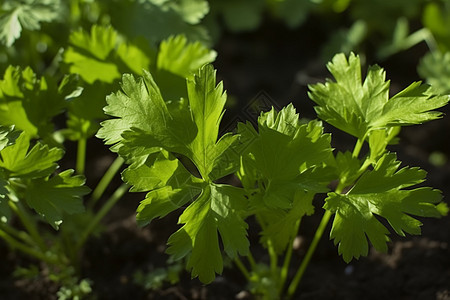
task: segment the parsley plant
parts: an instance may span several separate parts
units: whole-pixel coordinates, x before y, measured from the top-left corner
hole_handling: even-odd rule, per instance
[[[97,136],[102,139],[130,165],[121,175],[133,192],[148,192],[137,209],[137,221],[144,225],[156,218],[161,218],[175,210],[183,210],[178,222],[181,226],[169,239],[167,252],[176,259],[187,258],[187,268],[204,283],[210,283],[223,269],[223,254],[233,259],[248,280],[252,291],[269,299],[293,296],[307,265],[328,222],[333,218],[330,236],[338,246],[338,251],[346,262],[368,254],[369,242],[379,251],[387,251],[389,230],[377,218],[384,218],[398,235],[420,234],[421,222],[413,217],[442,217],[448,210],[439,191],[428,187],[416,187],[425,180],[426,171],[413,167],[401,167],[396,155],[386,149],[395,138],[402,126],[413,125],[440,118],[442,114],[433,110],[448,104],[449,97],[434,94],[430,87],[417,82],[390,98],[384,70],[372,65],[363,81],[359,56],[339,54],[327,65],[335,80],[310,86],[310,97],[316,104],[318,118],[357,138],[353,153],[335,151],[330,147],[331,135],[324,132],[321,121],[314,120],[307,122],[299,118],[292,103],[278,112],[274,109],[260,115],[256,129],[250,123],[238,124],[237,133],[218,134],[227,96],[221,83],[216,84],[216,72],[211,65],[205,65],[186,81],[187,95],[179,98],[165,98],[152,74],[148,71],[139,77],[127,74],[123,75],[120,90],[108,96],[105,112],[113,118],[103,122]],[[307,254],[293,278],[288,278],[293,242],[303,217],[314,213],[313,197],[327,192],[323,207],[325,212]],[[261,243],[270,253],[270,266],[265,267],[254,260],[249,248],[247,219],[254,216],[260,227]],[[241,187],[216,183],[220,179],[233,173],[240,179]],[[360,153],[365,142],[369,147],[368,154]],[[195,168],[186,167],[182,159],[191,161]],[[248,257],[248,266],[241,261],[240,257]],[[333,180],[338,180],[337,186],[329,185]],[[279,263],[280,254],[285,260]]]

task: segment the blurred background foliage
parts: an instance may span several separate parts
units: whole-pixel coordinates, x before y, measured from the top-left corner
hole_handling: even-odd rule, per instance
[[[418,72],[425,80],[436,85],[444,93],[449,93],[450,69],[450,0],[375,0],[371,1],[359,0],[190,0],[74,0],[67,1],[55,0],[4,0],[1,5],[0,18],[0,68],[3,74],[8,65],[30,66],[39,74],[47,74],[52,75],[61,70],[58,66],[62,59],[62,53],[69,43],[70,33],[77,30],[89,31],[93,25],[111,25],[117,32],[120,40],[133,40],[140,39],[140,47],[149,48],[156,47],[163,39],[179,34],[185,35],[189,41],[198,41],[209,47],[214,47],[218,43],[223,32],[247,32],[256,30],[267,20],[284,24],[289,29],[300,28],[310,17],[317,21],[317,27],[330,33],[322,38],[324,42],[319,50],[321,62],[327,61],[335,52],[358,52],[363,58],[365,54],[375,57],[379,61],[411,48],[421,43],[425,43],[429,50],[420,62]]]

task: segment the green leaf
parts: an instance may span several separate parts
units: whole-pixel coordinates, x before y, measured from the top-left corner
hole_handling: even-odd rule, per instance
[[[206,65],[187,83],[189,110],[169,109],[150,73],[146,72],[143,77],[136,80],[133,76],[125,74],[122,81],[122,90],[107,97],[108,104],[105,108],[106,113],[116,118],[102,122],[102,127],[96,136],[105,139],[106,144],[118,144],[114,146],[116,151],[126,144],[127,153],[137,149],[159,147],[171,152],[182,154],[190,159],[195,164],[204,180],[211,180],[217,179],[212,172],[217,165],[223,166],[231,172],[239,164],[238,154],[231,157],[224,157],[223,153],[237,141],[237,136],[226,134],[218,140],[219,125],[223,114],[226,97],[221,82],[215,87],[215,72],[211,65]],[[128,136],[127,141],[123,141],[124,134]],[[236,166],[229,169],[230,163]],[[220,177],[228,174],[220,173]]]
[[[120,148],[124,133],[132,129],[140,133],[140,136],[147,134],[151,134],[150,141],[154,143],[151,147],[160,146],[158,140],[165,140],[174,147],[179,144],[178,139],[178,132],[173,133],[172,127],[170,127],[172,118],[157,86],[153,78],[149,72],[145,72],[143,77],[136,80],[133,75],[127,74],[123,75],[121,86],[122,90],[108,96],[106,100],[108,104],[104,109],[105,113],[116,118],[101,122],[102,126],[97,134],[98,137],[105,139],[105,143],[109,145],[119,143],[116,148]],[[189,129],[189,122],[185,128]],[[175,124],[176,128],[182,124]]]
[[[82,197],[90,192],[89,188],[84,186],[85,180],[83,176],[72,176],[74,170],[67,170],[47,179],[42,178],[33,180],[28,183],[25,198],[29,206],[41,215],[53,228],[58,229],[63,220],[64,213],[72,214],[84,212],[84,207],[82,201]]]
[[[336,156],[336,169],[338,173],[340,182],[345,186],[347,186],[354,183],[357,178],[361,175],[363,170],[361,170],[362,163],[359,159],[352,156],[352,153],[347,151],[346,153],[338,152]]]
[[[191,252],[187,263],[187,267],[192,270],[192,277],[198,276],[203,283],[210,283],[215,277],[215,273],[221,273],[223,268],[223,262],[219,246],[218,233],[219,231],[226,253],[233,258],[238,254],[247,255],[249,244],[246,235],[247,224],[240,217],[239,212],[245,208],[245,198],[242,190],[231,186],[224,185],[208,184],[203,190],[201,195],[186,209],[180,217],[179,222],[186,224],[170,237],[168,242],[170,246],[166,252],[173,255],[177,258],[181,258]]]
[[[370,150],[370,154],[369,158],[372,163],[376,163],[376,162],[385,152],[388,144],[396,144],[398,139],[396,137],[400,132],[401,127],[391,127],[386,130],[374,130],[369,133],[368,141]]]
[[[82,139],[86,139],[92,136],[97,132],[99,128],[99,124],[92,119],[80,117],[73,113],[69,113],[67,121],[67,128],[60,131],[65,135],[65,137],[73,141],[76,141]]]
[[[74,96],[77,88],[76,83],[76,76],[73,75],[64,77],[60,84],[56,78],[48,77],[37,78],[33,71],[28,67],[23,70],[19,67],[9,66],[5,72],[3,80],[0,81],[0,116],[1,124],[6,125],[13,125],[18,129],[24,131],[28,136],[45,138],[53,133],[54,129],[51,121],[56,115],[60,114]]]
[[[184,35],[180,35],[176,36],[172,36],[161,42],[157,60],[157,68],[169,71],[184,78],[190,77],[195,72],[202,66],[215,60],[217,53],[213,50],[209,49],[199,42],[189,43],[187,39]]]
[[[70,45],[64,53],[64,62],[68,65],[70,73],[80,74],[84,81],[90,84],[99,81],[107,83],[111,83],[120,78],[122,73],[131,71],[136,74],[142,74],[143,69],[148,69],[153,50],[144,43],[141,39],[137,39],[136,42],[128,42],[119,36],[117,32],[110,26],[103,26],[95,25],[91,27],[90,33],[81,29],[77,31],[72,32],[69,38]]]
[[[450,51],[450,44],[449,40],[450,36],[450,10],[447,4],[444,1],[440,3],[436,2],[429,2],[425,7],[422,12],[422,21],[425,28],[431,32],[434,40],[436,41],[440,51],[445,52]]]
[[[312,203],[313,196],[319,192],[327,192],[329,182],[334,179],[334,172],[329,168],[325,169],[324,164],[332,161],[332,149],[330,145],[330,134],[324,134],[321,122],[317,121],[311,121],[305,124],[301,121],[292,104],[290,104],[279,112],[274,109],[261,115],[258,119],[258,132],[255,131],[250,123],[238,125],[238,131],[242,138],[242,143],[247,146],[242,153],[243,157],[239,172],[239,176],[250,197],[250,211],[248,215],[256,214],[263,228],[261,240],[265,246],[270,242],[277,252],[281,253],[286,247],[293,236],[297,234],[297,224],[305,214],[311,214],[314,210]]]
[[[334,239],[335,244],[339,244],[338,251],[348,263],[353,257],[357,258],[368,253],[368,238],[377,251],[387,251],[388,231],[376,217],[384,217],[397,234],[404,236],[405,232],[411,234],[420,234],[421,222],[411,216],[430,217],[440,218],[443,210],[439,208],[442,197],[440,191],[425,187],[406,189],[424,181],[426,173],[418,168],[412,168],[406,167],[399,170],[400,162],[396,161],[396,154],[385,154],[377,163],[372,171],[365,172],[351,190],[346,194],[329,193],[324,208],[336,214],[335,215],[330,237]]]
[[[360,59],[352,53],[347,60],[344,54],[337,54],[327,66],[329,70],[336,80],[335,82],[329,80],[324,84],[317,84],[310,86],[310,98],[319,105],[315,107],[319,117],[334,126],[362,140],[373,130],[386,129],[391,127],[418,124],[440,118],[443,114],[432,110],[446,105],[449,100],[449,96],[438,96],[432,93],[429,87],[418,82],[414,83],[393,97],[389,99],[389,82],[385,82],[385,73],[383,69],[377,66],[370,67],[366,78],[362,83]]]
[[[337,53],[343,53],[348,54],[359,49],[367,37],[369,29],[366,20],[357,20],[348,28],[340,28],[336,30],[331,34],[329,39],[322,48],[321,55],[324,61],[327,61],[333,57]]]
[[[415,82],[402,91],[397,94],[393,97],[384,106],[380,116],[378,114],[379,119],[372,123],[374,127],[390,126],[401,126],[419,124],[428,121],[438,119],[442,117],[442,112],[432,111],[432,110],[446,105],[450,99],[449,96],[436,96],[428,85],[423,85],[419,82]],[[405,107],[409,108],[405,111]]]
[[[154,50],[150,47],[145,39],[137,39],[130,43],[119,43],[117,50],[117,54],[120,59],[127,67],[130,70],[135,74],[143,75],[143,69],[147,69],[151,62],[150,58],[153,54]]]
[[[418,72],[422,78],[426,79],[427,83],[428,83],[434,88],[443,94],[450,94],[450,52],[441,53],[440,51],[434,51],[426,54],[421,60],[418,66]]]
[[[264,8],[265,0],[251,0],[245,1],[231,0],[228,1],[214,1],[211,6],[212,13],[219,14],[223,19],[228,29],[238,32],[239,31],[247,31],[252,30],[258,27],[261,22]]]
[[[189,173],[180,162],[180,161],[165,151],[150,154],[143,162],[135,162],[122,173],[122,177],[125,182],[133,187],[129,190],[132,192],[150,191],[145,198],[140,204],[137,210],[137,220],[141,226],[147,224],[156,217],[162,217],[186,204],[189,201],[195,198],[202,190],[202,181]]]
[[[258,120],[258,131],[257,135],[251,134],[251,124],[241,125],[239,129],[241,134],[249,133],[249,145],[246,150],[248,154],[243,161],[244,175],[241,171],[241,176],[258,176],[254,178],[246,179],[254,182],[259,180],[263,182],[264,195],[263,199],[266,205],[286,209],[291,207],[293,196],[298,189],[303,190],[312,188],[307,176],[302,175],[306,170],[316,167],[322,167],[324,163],[332,158],[329,134],[323,134],[322,122],[314,121],[302,125],[292,103],[277,113],[274,108],[269,112],[261,114]],[[330,182],[325,182],[324,186],[318,188],[317,192],[326,192],[328,188],[323,188]],[[316,182],[323,182],[318,177]]]
[[[285,250],[289,243],[297,234],[297,223],[301,220],[304,215],[310,215],[314,213],[314,206],[311,204],[314,196],[314,192],[305,192],[297,189],[294,194],[292,208],[286,212],[281,210],[276,213],[269,211],[265,214],[265,220],[270,220],[262,232],[261,240],[265,246],[270,240],[277,253],[281,253]]]
[[[83,92],[76,100],[71,102],[68,107],[69,115],[69,120],[67,126],[72,130],[81,134],[87,130],[80,131],[76,129],[84,129],[79,127],[80,125],[85,126],[90,126],[84,123],[98,123],[98,120],[102,120],[106,118],[103,108],[106,104],[105,96],[111,92],[111,86],[105,82],[97,81],[92,84],[88,84],[83,87]]]
[[[225,149],[235,142],[237,137],[230,134],[226,134],[217,141],[219,131],[219,127],[224,111],[224,107],[227,96],[223,89],[222,81],[216,87],[216,80],[215,71],[211,65],[206,65],[199,70],[198,75],[194,76],[194,80],[189,80],[187,84],[189,101],[193,121],[197,129],[197,134],[188,147],[194,153],[190,157],[198,169],[203,178],[207,179],[216,164],[220,163],[218,160]]]
[[[13,126],[0,126],[0,151],[9,146],[15,143],[15,140],[19,137],[20,133],[19,131],[15,131]]]
[[[122,174],[122,180],[131,186],[130,192],[138,192],[147,191],[163,187],[167,185],[173,185],[169,183],[171,180],[175,180],[173,183],[178,186],[185,182],[190,176],[189,172],[184,168],[180,161],[165,151],[159,151],[146,156],[143,162],[137,161],[130,165]]]
[[[420,17],[423,12],[423,4],[422,0],[397,0],[393,1],[373,0],[371,1],[361,1],[351,2],[349,12],[353,20],[365,20],[372,32],[376,32],[378,36],[382,36],[387,37],[391,35],[396,24],[398,17],[401,16],[409,19],[410,20],[415,20],[420,19]],[[350,1],[341,1],[344,3],[350,3]]]
[[[204,16],[208,14],[209,10],[209,6],[208,1],[204,0],[183,0],[179,1],[166,1],[167,5],[180,15],[182,19],[186,22],[190,24],[198,24]]]
[[[289,27],[293,29],[298,27],[302,25],[307,18],[310,12],[317,4],[316,2],[310,1],[285,0],[281,1],[275,0],[271,0],[273,1],[268,1],[271,6],[271,12],[277,16],[281,20],[285,22]]]
[[[69,69],[71,73],[79,74],[86,82],[91,83],[98,80],[110,83],[116,79],[120,78],[120,73],[117,66],[114,62],[108,61],[110,54],[116,48],[117,32],[111,27],[106,27],[95,25],[92,26],[90,34],[81,29],[70,34],[69,41],[70,45],[64,54],[64,62],[69,65]]]
[[[0,41],[8,47],[12,46],[16,39],[20,37],[23,28],[30,30],[39,30],[41,27],[40,23],[45,22],[51,22],[57,19],[60,13],[60,0],[24,0],[20,1],[4,0],[1,6],[0,19]]]
[[[6,197],[9,192],[8,188],[9,183],[6,177],[6,175],[3,169],[0,169],[0,222],[6,223],[11,217],[11,210],[8,204],[9,199]],[[0,154],[3,149],[14,144],[16,140],[20,134],[20,132],[14,130],[14,126],[0,126]]]
[[[248,249],[246,230],[247,226],[241,216],[247,204],[243,190],[232,186],[214,184],[212,181],[228,174],[238,167],[240,157],[230,149],[237,140],[237,135],[227,134],[218,139],[220,121],[223,115],[226,96],[220,83],[216,86],[215,70],[209,65],[205,65],[187,83],[188,99],[171,102],[164,102],[159,89],[150,73],[145,72],[143,77],[136,79],[131,75],[123,75],[122,90],[109,96],[105,112],[115,118],[103,122],[97,135],[105,140],[106,144],[114,144],[112,151],[118,151],[131,165],[123,173],[123,180],[132,186],[132,191],[149,191],[137,210],[137,219],[139,223],[146,224],[155,218],[162,217],[175,210],[192,202],[184,211],[179,220],[184,226],[169,238],[170,247],[167,251],[177,259],[190,254],[187,267],[192,269],[192,276],[198,276],[202,282],[211,282],[216,274],[222,271],[223,264],[218,237],[220,233],[225,252],[233,258],[237,253],[245,254]],[[194,176],[198,171],[201,178]]]
[[[16,177],[23,178],[37,178],[47,176],[54,172],[58,166],[55,162],[62,158],[64,151],[58,148],[50,148],[46,145],[38,143],[29,150],[30,142],[24,133],[23,133],[17,138],[16,143],[0,151],[1,158],[0,163],[0,167],[4,169],[7,178],[12,178]]]
[[[206,0],[173,0],[167,1],[161,0],[144,0],[142,1],[113,1],[108,4],[108,12],[110,16],[112,25],[118,29],[124,35],[132,38],[142,36],[155,45],[172,35],[183,34],[187,36],[190,41],[200,41],[206,44],[211,42],[208,30],[202,24],[198,24],[201,18],[207,13],[208,5]]]

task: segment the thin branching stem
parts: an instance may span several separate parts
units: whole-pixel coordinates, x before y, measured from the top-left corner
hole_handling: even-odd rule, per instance
[[[75,252],[78,252],[82,247],[86,241],[89,236],[102,219],[111,209],[120,198],[125,194],[129,187],[128,185],[124,183],[115,191],[102,207],[97,213],[95,217],[94,217],[81,235],[75,247]]]
[[[256,263],[251,252],[249,251],[248,255],[247,256],[249,262],[252,270],[254,270],[256,267]]]
[[[270,266],[272,274],[274,275],[278,273],[278,256],[273,245],[273,244],[272,240],[268,239],[267,244],[268,250],[270,257]]]
[[[76,168],[76,172],[79,174],[84,174],[85,170],[86,158],[87,142],[86,138],[83,137],[78,140],[77,155]]]
[[[36,249],[30,246],[19,241],[4,231],[0,229],[0,237],[4,240],[9,244],[11,248],[15,248],[28,255],[49,264],[56,264],[58,261],[55,259]]]
[[[287,293],[287,298],[290,299],[295,293],[305,271],[312,257],[321,238],[326,228],[332,214],[330,211],[326,210],[318,227],[315,234],[312,242],[304,258],[291,283],[288,288]]]
[[[240,257],[236,257],[234,260],[234,261],[236,265],[244,276],[245,276],[246,280],[249,281],[251,277],[249,272],[245,266],[239,258]]]
[[[18,230],[12,227],[7,224],[0,222],[0,230],[2,230],[13,237],[17,239],[21,240],[31,246],[35,246],[35,243],[29,234],[24,231]]]
[[[99,199],[100,199],[110,183],[114,177],[120,169],[124,162],[124,159],[119,156],[113,161],[113,162],[103,176],[92,193],[91,199],[90,200],[88,204],[89,208],[91,208],[92,209]]]
[[[27,230],[34,242],[41,250],[41,251],[45,252],[47,251],[47,247],[44,241],[41,237],[37,229],[37,224],[30,214],[26,211],[25,207],[19,203],[16,204],[16,203],[12,201],[8,201],[8,203],[13,212],[17,215],[24,226],[26,230]]]
[[[358,157],[364,143],[364,138],[362,139],[358,139],[356,143],[353,151],[352,156],[356,158]]]
[[[295,232],[292,236],[289,242],[284,261],[281,271],[280,277],[279,294],[281,295],[283,291],[287,278],[291,261],[293,250],[293,245],[294,241],[299,229],[301,220],[298,220],[295,225]]]

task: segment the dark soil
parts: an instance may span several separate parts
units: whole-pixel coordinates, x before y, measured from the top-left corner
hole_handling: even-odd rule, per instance
[[[392,237],[388,253],[384,254],[371,250],[369,256],[347,264],[338,256],[337,249],[326,236],[322,239],[294,299],[450,299],[450,216],[440,219],[423,219],[423,235],[418,237]],[[156,220],[146,227],[137,228],[134,218],[134,211],[143,195],[127,194],[112,211],[105,221],[106,230],[100,237],[90,239],[86,246],[83,261],[83,276],[89,278],[94,282],[93,289],[99,299],[252,299],[246,288],[246,282],[236,268],[227,268],[212,284],[204,286],[197,279],[191,280],[187,271],[181,274],[180,282],[174,285],[166,284],[156,290],[146,290],[133,282],[134,274],[138,271],[146,272],[166,266],[165,244],[169,235],[177,229],[177,215],[171,215],[161,220]],[[297,31],[289,31],[282,25],[268,22],[255,32],[239,34],[225,33],[216,48],[219,55],[215,65],[231,98],[235,99],[236,104],[229,107],[224,122],[225,126],[241,114],[246,104],[262,91],[277,105],[282,106],[292,101],[302,116],[313,118],[313,104],[307,97],[307,84],[329,77],[318,54],[326,38],[327,28],[321,28],[315,20],[311,20]],[[427,161],[431,152],[440,151],[450,158],[450,117],[444,119],[419,127],[407,128],[402,132],[401,145],[392,148],[406,165],[420,166],[430,172],[427,184],[443,191],[443,195],[450,195],[450,163],[437,168]],[[56,287],[42,276],[34,280],[16,280],[11,275],[16,265],[26,265],[31,261],[9,250],[0,242],[0,299],[54,299]],[[420,45],[386,61],[378,63],[384,67],[395,91],[405,87],[409,83],[419,79],[415,71],[418,60],[424,53],[424,48]],[[317,200],[316,207],[317,215],[306,219],[299,236],[300,246],[294,254],[293,266],[297,266],[304,254],[319,222],[323,203]],[[340,150],[353,148],[354,139],[333,130],[334,146]],[[265,259],[265,252],[257,246],[253,249],[256,259]],[[95,152],[107,162],[111,160],[109,152],[104,149]],[[98,156],[90,159],[91,164],[98,160]],[[256,242],[258,237],[251,234],[250,238]],[[92,172],[100,167],[91,165]]]

